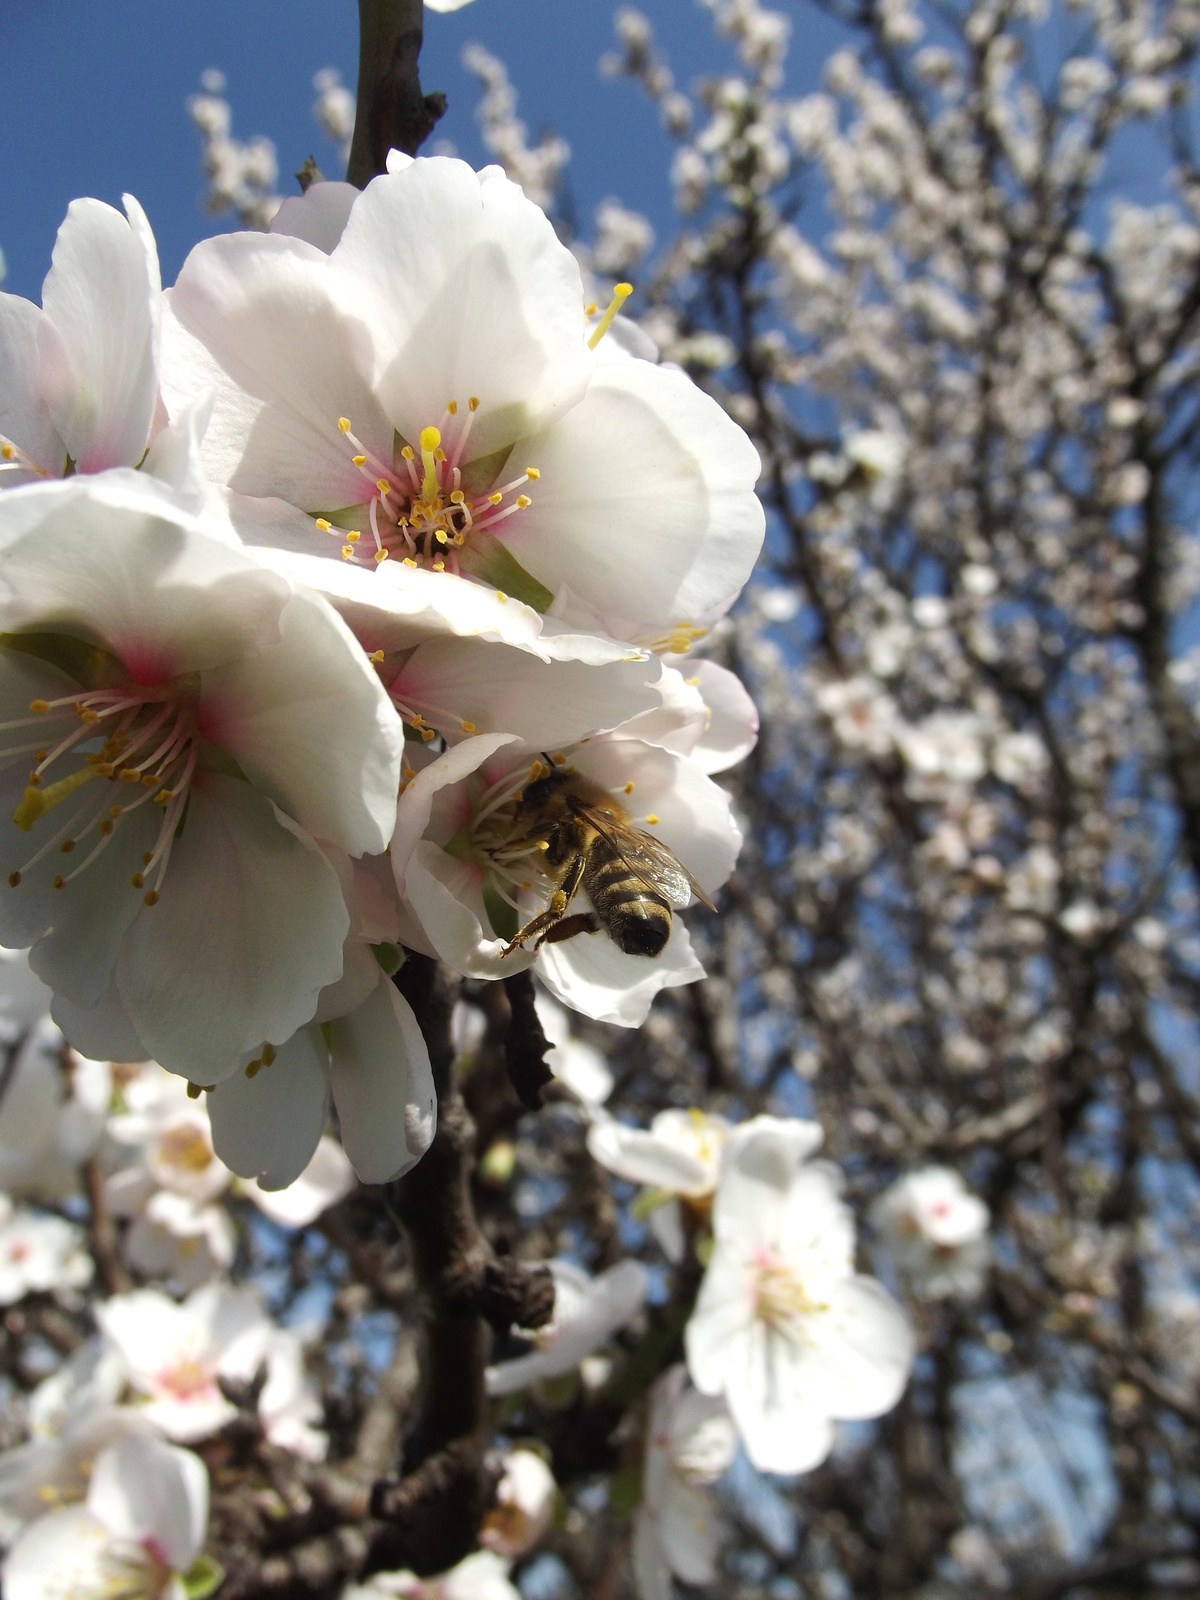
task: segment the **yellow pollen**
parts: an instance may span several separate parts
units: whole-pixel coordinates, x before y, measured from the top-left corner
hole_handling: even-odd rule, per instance
[[[453,536],[453,543],[457,546],[461,546],[464,544],[465,536],[461,531],[456,531]]]
[[[28,832],[39,818],[70,795],[95,775],[95,767],[84,766],[55,783],[44,787],[32,785],[25,788],[23,799],[14,810],[13,820],[22,831]]]
[[[585,316],[589,318],[597,313],[599,309],[598,304],[594,301],[589,303],[585,308]]]
[[[377,564],[379,564],[388,559],[388,551],[385,549],[375,551],[374,558]]]
[[[344,545],[341,549],[341,555],[344,560],[350,560],[354,555],[353,547],[349,545]]]
[[[59,890],[65,888],[66,880],[61,876],[56,876],[52,882],[52,887]]]
[[[361,539],[361,533],[358,531],[348,531],[345,536],[347,543],[352,545]]]
[[[648,825],[654,826],[658,824],[660,820],[659,815],[650,812],[645,819]]]
[[[165,807],[173,797],[173,792],[169,789],[162,789],[154,798],[154,804]]]
[[[495,597],[498,603],[505,604],[508,598],[504,592],[497,590],[495,594]]]
[[[76,842],[74,839],[68,838],[61,843],[59,847],[60,852],[64,854],[69,854],[76,848]]]
[[[595,349],[608,330],[626,300],[633,292],[632,285],[627,283],[619,283],[614,286],[613,298],[587,342],[590,349]]]
[[[441,572],[445,570],[445,563],[443,559],[439,557],[432,562],[432,568],[434,571]]]
[[[143,866],[149,866],[153,858],[152,852],[143,852],[142,861]]]
[[[111,818],[115,820],[120,817],[124,808],[119,804],[115,804],[109,808],[109,814]]]
[[[201,1086],[189,1081],[186,1088],[187,1098],[194,1100],[199,1098],[201,1092]]]
[[[470,721],[462,721],[460,724],[461,732],[468,734],[473,734],[476,730],[476,725]]]
[[[632,793],[635,786],[633,782],[629,781],[624,786],[624,793],[628,795]]]
[[[406,566],[412,568],[416,568],[418,564],[414,558],[410,557],[404,557],[402,563]]]
[[[499,505],[503,499],[503,495],[498,492],[493,492],[488,497],[489,503],[493,505]]]
[[[11,444],[5,443],[0,449],[0,455],[4,460],[9,461],[13,460],[15,456],[15,450]]]
[[[464,504],[466,498],[462,490],[453,490],[450,495],[450,501],[452,505],[460,506]]]
[[[352,463],[357,467],[361,467],[365,465],[366,461],[366,456],[363,454],[357,454],[352,457]]]
[[[446,411],[451,416],[455,416],[458,410],[457,401],[451,400],[446,403]]]
[[[276,1057],[276,1051],[273,1045],[268,1042],[263,1045],[261,1058],[263,1066],[268,1067],[273,1064]]]
[[[131,877],[131,886],[136,889],[140,889],[144,887],[144,878],[142,872],[136,872]]]
[[[121,781],[126,783],[133,784],[139,783],[141,775],[133,768],[122,769],[119,775]]]
[[[158,903],[159,897],[158,891],[150,890],[143,897],[143,903],[148,907],[152,907]]]
[[[77,708],[77,714],[82,722],[86,725],[93,725],[99,721],[99,715],[93,710],[89,708]]]
[[[538,842],[537,848],[544,852],[549,850],[549,842],[544,840]]]
[[[331,530],[331,524],[326,518],[317,518],[315,525],[321,531],[326,532]]]
[[[379,663],[383,661],[385,653],[381,648],[369,654],[369,660],[373,663]]]
[[[439,446],[434,453],[435,460],[440,463],[446,461],[446,455],[444,449]]]
[[[247,1064],[244,1070],[246,1079],[253,1079],[261,1069],[263,1064],[261,1059],[256,1058]]]
[[[50,709],[49,703],[43,699],[35,699],[30,702],[30,711],[37,714],[47,713]]]
[[[480,403],[479,397],[470,397],[468,403],[469,409],[472,413],[478,410]]]
[[[140,781],[143,786],[149,788],[155,787],[159,781],[158,777],[153,774],[142,774]]]
[[[94,768],[98,776],[106,778],[112,778],[114,771],[114,767],[112,762],[106,761],[97,761]]]
[[[412,446],[406,445],[402,447],[401,454],[402,458],[408,461],[412,461],[416,458]]]
[[[12,871],[8,877],[8,882],[10,887],[15,888],[21,883],[21,873],[18,871]]]
[[[391,486],[387,479],[379,478],[376,482],[376,486],[382,495],[390,492]]]
[[[101,835],[108,836],[113,832],[114,824],[112,820],[108,818],[103,818],[98,825],[98,830]]]
[[[447,541],[447,535],[445,531],[439,528],[435,530],[435,539],[440,543],[445,544]]]
[[[518,496],[515,503],[518,509],[526,509],[531,503],[530,497],[522,494]]]
[[[337,424],[340,431],[344,434],[349,432],[351,428],[351,420],[345,417],[340,417]]]
[[[532,481],[536,481],[540,479],[540,470],[534,467],[529,467],[525,469],[525,476]]]
[[[436,730],[424,728],[420,730],[423,741],[428,742],[432,740],[436,735]]]

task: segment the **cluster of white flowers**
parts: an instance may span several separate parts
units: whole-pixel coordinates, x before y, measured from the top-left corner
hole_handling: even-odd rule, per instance
[[[428,1147],[437,1115],[427,1052],[410,1009],[387,978],[407,945],[476,978],[536,968],[559,1000],[590,1015],[636,1027],[658,991],[703,975],[677,910],[714,894],[732,870],[741,838],[713,778],[754,744],[755,712],[736,679],[709,661],[664,666],[662,652],[684,655],[745,583],[763,538],[756,452],[740,429],[682,373],[631,354],[611,328],[628,286],[602,314],[585,304],[579,268],[537,207],[495,169],[396,156],[364,192],[322,181],[280,207],[268,234],[230,233],[197,246],[170,292],[161,292],[153,238],[139,206],[76,202],[60,232],[42,306],[5,299],[0,552],[7,825],[0,934],[52,989],[55,1021],[89,1058],[157,1061],[208,1091],[215,1150],[235,1174],[283,1189],[310,1166],[332,1097],[346,1154],[367,1182],[396,1177]],[[197,1209],[207,1196],[162,1186],[143,1198],[143,1249],[178,1211],[215,1260],[228,1250]]]

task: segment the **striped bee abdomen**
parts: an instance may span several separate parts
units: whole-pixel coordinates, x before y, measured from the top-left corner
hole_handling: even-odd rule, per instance
[[[605,839],[597,838],[591,843],[582,885],[592,904],[596,917],[623,953],[652,957],[661,953],[671,933],[672,909],[670,901],[633,872],[617,850]]]

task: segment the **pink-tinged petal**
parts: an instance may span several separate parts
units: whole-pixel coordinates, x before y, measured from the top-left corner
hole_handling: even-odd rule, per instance
[[[112,1537],[105,1526],[80,1505],[39,1516],[29,1524],[13,1546],[0,1569],[6,1600],[46,1600],[47,1595],[100,1594],[112,1571],[107,1557]]]
[[[207,1096],[214,1148],[222,1161],[239,1176],[255,1180],[264,1190],[281,1191],[296,1182],[311,1160],[326,1122],[328,1095],[325,1047],[317,1029],[304,1028],[279,1047],[274,1061],[249,1078],[240,1070],[219,1083]]]
[[[135,1543],[152,1542],[174,1572],[186,1572],[202,1549],[208,1526],[209,1478],[203,1462],[194,1453],[168,1445],[150,1435],[130,1434],[116,1440],[98,1455],[93,1469],[87,1497],[87,1510],[108,1528],[113,1537]]]
[[[143,911],[125,938],[116,970],[119,990],[140,1035],[157,1061],[202,1083],[219,1082],[266,1041],[280,1046],[313,1017],[321,988],[339,978],[349,920],[335,872],[313,841],[248,783],[208,771],[192,788],[185,826],[174,846],[158,904]]]
[[[67,450],[52,421],[45,399],[41,345],[44,340],[51,349],[51,359],[61,362],[60,335],[42,311],[30,302],[15,295],[0,294],[0,436],[12,443],[33,466],[56,478],[63,472]],[[8,465],[0,476],[0,487],[12,487],[36,475]]]
[[[582,402],[543,433],[519,442],[513,455],[541,472],[528,508],[504,523],[503,542],[522,566],[553,594],[567,584],[600,614],[611,613],[647,627],[692,621],[735,594],[747,579],[761,548],[766,518],[753,490],[761,463],[747,436],[709,397],[682,374],[635,360],[598,367]]]
[[[393,833],[404,740],[403,724],[368,660],[337,613],[318,595],[297,591],[283,611],[279,644],[207,674],[203,686],[200,713],[207,736],[235,757],[251,780],[313,835],[341,846],[354,856],[384,851]]]
[[[93,199],[74,200],[60,229],[42,295],[44,310],[59,332],[65,363],[48,375],[48,406],[56,427],[79,471],[89,473],[116,466],[137,466],[148,443],[156,405],[155,324],[158,296],[157,257],[149,258],[140,219],[132,223],[111,207]]]
[[[14,490],[0,498],[0,620],[6,630],[59,631],[102,644],[118,656],[136,683],[154,686],[180,674],[208,669],[271,643],[279,635],[280,617],[292,588],[225,538],[205,536],[203,525],[181,508],[166,487],[143,473],[115,471]]]
[[[437,1104],[426,1043],[410,1006],[389,980],[383,977],[370,998],[353,1013],[331,1023],[330,1080],[345,1152],[363,1183],[384,1183],[408,1170],[430,1146],[436,1127]]]
[[[424,426],[439,424],[446,401],[457,400],[462,416],[471,395],[481,400],[471,436],[471,453],[484,455],[532,430],[574,403],[583,392],[593,362],[584,344],[583,289],[578,266],[541,211],[495,168],[478,174],[463,162],[422,157],[402,171],[375,178],[356,203],[334,256],[345,304],[356,307],[370,327],[376,346],[375,388],[399,433],[414,441]]]
[[[370,486],[352,462],[353,450],[338,427],[338,417],[346,416],[368,451],[390,464],[394,429],[368,386],[375,341],[358,308],[334,302],[329,258],[314,246],[288,235],[237,233],[204,240],[188,256],[170,297],[171,312],[185,331],[207,348],[229,383],[261,404],[226,482],[244,495],[277,495],[315,514],[358,502]],[[173,393],[185,392],[186,383],[173,371],[169,381]],[[173,365],[180,346],[168,344],[164,361]],[[213,441],[215,452],[224,443],[219,434]],[[224,409],[218,390],[217,415]]]
[[[440,959],[464,976],[495,979],[524,970],[534,962],[534,953],[522,949],[506,957],[503,953],[505,942],[494,935],[482,899],[482,874],[476,865],[450,856],[433,843],[426,841],[417,844],[406,869],[402,893]]]

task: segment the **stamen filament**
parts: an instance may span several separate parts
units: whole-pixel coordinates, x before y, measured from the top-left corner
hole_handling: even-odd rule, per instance
[[[625,301],[634,292],[630,283],[619,283],[614,286],[613,298],[587,342],[590,349],[595,349],[608,331]]]

